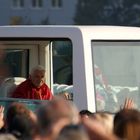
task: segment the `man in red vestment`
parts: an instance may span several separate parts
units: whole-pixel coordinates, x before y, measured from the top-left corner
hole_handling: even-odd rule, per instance
[[[14,98],[33,99],[46,100],[48,100],[52,99],[53,96],[49,88],[45,83],[44,81],[45,77],[45,70],[42,66],[38,65],[39,66],[34,67],[31,72],[29,78],[23,82],[19,85],[17,87],[13,93],[12,96]]]

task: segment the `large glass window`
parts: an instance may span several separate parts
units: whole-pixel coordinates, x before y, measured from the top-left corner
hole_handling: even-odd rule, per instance
[[[6,54],[5,63],[6,63],[9,69],[9,76],[14,77],[29,77],[27,76],[28,74],[28,69],[29,65],[28,67],[29,63],[28,61],[29,57],[28,58],[29,54],[29,52],[26,48],[25,50],[20,49],[7,49],[5,50]]]
[[[61,8],[62,6],[62,0],[52,0],[52,7],[55,8]]]
[[[54,94],[60,94],[65,92],[69,92],[70,96],[71,99],[72,97],[73,80],[72,77],[72,46],[71,41],[67,40],[68,41],[54,41],[52,45],[53,53],[53,73],[54,89]]]
[[[118,42],[112,42],[114,41],[108,42],[99,42],[92,41],[92,46],[93,62],[95,81],[95,90],[96,96],[97,110],[115,111],[119,110],[121,105],[123,105],[126,98],[132,98],[134,101],[137,108],[139,108],[140,106],[140,72],[140,43],[138,42],[124,42],[126,41]]]
[[[68,95],[68,99],[72,100],[73,94],[73,85],[72,58],[72,44],[70,40],[68,39],[57,39],[54,38],[50,39],[43,39],[19,40],[13,39],[15,40],[6,40],[0,41],[0,47],[4,49],[0,49],[0,67],[1,65],[0,74],[0,86],[2,82],[2,87],[0,90],[4,93],[2,97],[9,97],[9,92],[10,94],[9,88],[7,91],[7,85],[5,85],[5,80],[9,79],[10,78],[15,80],[11,82],[11,87],[16,83],[15,78],[18,80],[17,78],[25,78],[25,79],[29,77],[29,73],[33,66],[38,65],[38,64],[43,66],[47,69],[46,72],[46,76],[45,80],[46,84],[50,87],[54,95]]]
[[[32,0],[32,7],[35,8],[42,8],[43,4],[43,0]]]
[[[24,0],[12,0],[12,4],[13,8],[23,8],[24,6]]]

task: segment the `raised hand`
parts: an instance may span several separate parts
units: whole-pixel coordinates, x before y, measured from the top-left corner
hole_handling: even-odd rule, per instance
[[[124,104],[121,108],[122,109],[134,109],[135,108],[135,104],[133,99],[131,98],[126,98]]]
[[[4,125],[4,108],[1,104],[0,107],[0,130]]]

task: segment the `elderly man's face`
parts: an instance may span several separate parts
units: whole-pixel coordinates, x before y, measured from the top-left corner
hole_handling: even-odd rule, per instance
[[[44,84],[45,73],[46,72],[42,71],[37,70],[33,72],[30,76],[30,78],[32,82],[34,85],[34,86],[38,87],[42,86],[43,82]]]

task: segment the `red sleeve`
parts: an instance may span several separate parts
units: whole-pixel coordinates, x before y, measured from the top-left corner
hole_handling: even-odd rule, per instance
[[[45,91],[46,94],[45,95],[43,99],[44,100],[51,100],[53,97],[53,95],[51,91],[47,85],[44,86],[46,86]]]
[[[23,92],[22,94],[23,88],[19,85],[14,91],[12,95],[12,98],[23,98]]]
[[[29,82],[27,80],[23,82],[19,85],[17,87],[14,91],[12,95],[13,98],[28,98],[26,97],[26,93],[28,90],[27,82]]]

